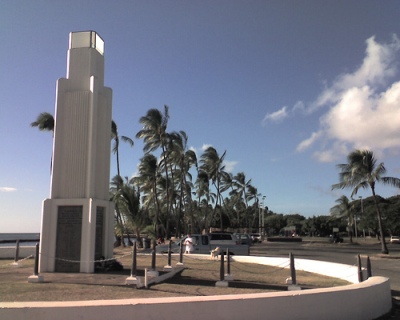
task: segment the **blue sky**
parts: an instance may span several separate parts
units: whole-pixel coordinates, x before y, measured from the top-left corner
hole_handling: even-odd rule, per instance
[[[350,195],[350,191],[331,191],[331,185],[338,182],[337,164],[345,162],[347,153],[355,148],[370,148],[387,167],[389,176],[400,177],[400,71],[398,63],[400,55],[400,1],[337,0],[333,1],[237,1],[233,0],[201,1],[43,1],[1,0],[0,5],[0,132],[1,136],[0,179],[0,232],[39,232],[42,200],[49,196],[50,180],[51,134],[29,127],[39,113],[46,111],[54,114],[56,80],[66,76],[66,56],[69,32],[95,29],[105,41],[105,85],[113,89],[113,117],[121,134],[133,138],[140,129],[139,119],[148,109],[169,106],[169,131],[185,130],[189,137],[188,145],[201,154],[203,146],[213,145],[221,155],[226,150],[226,165],[232,173],[243,172],[266,198],[265,203],[272,211],[285,214],[298,213],[307,216],[328,214],[336,199],[343,194]],[[132,176],[142,155],[142,142],[136,139],[133,149],[126,145],[121,147],[121,168],[123,176]],[[398,194],[400,190],[379,186],[376,191],[383,196]],[[111,176],[117,174],[113,157]],[[361,192],[361,196],[369,196],[369,192]]]

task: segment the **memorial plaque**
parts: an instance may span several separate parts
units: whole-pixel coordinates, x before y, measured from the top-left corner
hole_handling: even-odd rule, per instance
[[[102,259],[103,255],[103,232],[104,212],[104,207],[97,207],[96,210],[96,223],[95,244],[95,260],[97,260]]]
[[[59,206],[58,209],[57,230],[56,249],[56,253],[55,272],[80,272],[81,241],[82,231],[82,216],[83,206]]]

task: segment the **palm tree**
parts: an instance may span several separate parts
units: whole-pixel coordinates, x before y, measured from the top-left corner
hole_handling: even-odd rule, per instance
[[[220,157],[218,153],[214,147],[208,147],[201,156],[201,160],[200,161],[201,165],[200,169],[205,172],[206,172],[208,176],[215,188],[217,193],[216,199],[217,199],[214,209],[214,217],[215,215],[218,203],[221,209],[220,212],[220,227],[223,231],[223,225],[222,208],[223,204],[222,197],[222,192],[226,191],[225,186],[222,186],[221,181],[222,183],[222,176],[225,172],[225,167],[223,163],[226,154],[226,150]]]
[[[55,123],[54,118],[52,114],[45,112],[41,112],[43,113],[40,113],[36,120],[30,124],[32,128],[33,127],[39,127],[37,128],[41,131],[51,131],[54,135],[54,129]]]
[[[112,151],[115,155],[116,153],[117,171],[117,175],[121,177],[120,172],[119,151],[119,146],[120,138],[123,142],[127,142],[131,147],[135,144],[134,143],[132,139],[126,136],[121,136],[121,138],[118,134],[118,130],[117,125],[114,120],[112,120],[111,127],[111,137],[114,141],[113,148],[112,146]]]
[[[210,191],[210,187],[209,182],[210,180],[206,172],[198,170],[197,178],[195,184],[196,188],[197,202],[200,215],[199,220],[204,221],[200,229],[204,229],[208,230],[210,222],[209,219],[209,211],[210,213],[209,206],[210,202],[213,203],[215,202],[216,195]],[[201,209],[204,208],[204,210]]]
[[[144,205],[147,209],[151,206],[155,208],[154,226],[155,238],[158,234],[158,222],[160,214],[160,205],[158,197],[157,185],[158,185],[160,178],[159,170],[158,166],[157,159],[154,155],[150,154],[146,154],[141,160],[138,168],[139,174],[131,180],[142,190],[140,191],[145,193],[144,201]]]
[[[37,127],[41,131],[51,131],[52,133],[53,138],[54,138],[54,134],[55,122],[53,115],[47,112],[43,112],[38,115],[38,116],[36,120],[30,124],[32,128],[33,127]],[[50,169],[50,173],[52,169],[52,158],[51,156]]]
[[[336,189],[353,188],[351,196],[352,197],[357,194],[358,190],[361,188],[365,189],[370,188],[372,193],[377,213],[378,224],[381,237],[381,251],[384,255],[389,253],[387,248],[384,236],[384,231],[382,225],[382,217],[375,191],[375,186],[377,182],[395,187],[400,188],[400,179],[392,177],[382,177],[387,172],[383,162],[377,165],[376,160],[372,151],[366,150],[356,150],[347,155],[347,164],[340,164],[337,166],[341,171],[339,174],[339,183],[332,185],[332,189]]]
[[[136,134],[136,138],[140,139],[144,139],[144,144],[143,151],[147,154],[161,148],[162,160],[164,166],[166,178],[166,191],[167,211],[170,209],[169,205],[170,201],[169,196],[169,186],[168,163],[167,159],[168,155],[166,151],[168,143],[169,137],[166,131],[169,117],[168,106],[164,105],[164,115],[159,110],[155,109],[149,109],[146,115],[140,118],[140,122],[143,126],[142,130],[141,130]]]
[[[123,141],[128,143],[132,147],[134,143],[133,140],[128,137],[124,136],[119,137],[117,125],[114,120],[112,120],[111,127],[111,138],[115,141],[112,148],[112,152],[116,155],[117,173],[117,177],[114,178],[113,181],[116,185],[117,190],[118,192],[124,182],[120,174],[119,150],[119,145],[120,139]],[[123,233],[125,233],[125,224],[121,215],[120,210],[120,202],[114,200],[115,204],[115,209],[116,215],[117,225],[119,225]],[[124,247],[125,243],[123,240],[123,234],[121,238],[117,236],[117,244],[121,242]],[[129,233],[128,238],[129,240]]]
[[[246,191],[248,191],[246,196],[248,201],[254,200],[254,202],[252,206],[254,210],[252,210],[252,218],[250,223],[249,226],[250,229],[253,229],[254,226],[257,218],[258,216],[259,205],[259,201],[258,196],[262,196],[261,195],[255,187],[251,185],[249,185],[247,189],[249,189]]]
[[[244,203],[243,214],[246,209],[247,209],[248,205],[247,199],[248,197],[248,189],[250,185],[251,181],[251,179],[247,180],[246,182],[246,177],[244,172],[240,172],[233,176],[232,184],[234,188],[234,192],[231,192],[232,195],[237,194],[237,198],[238,203],[242,202]],[[240,226],[241,223],[240,210],[237,210],[238,215],[237,219]]]
[[[333,207],[330,210],[331,215],[337,218],[347,218],[349,228],[348,230],[350,239],[350,243],[352,243],[352,229],[354,222],[354,216],[353,214],[354,208],[353,204],[351,204],[348,198],[344,195],[343,195],[335,201],[338,204]]]
[[[177,190],[179,194],[179,211],[177,217],[177,233],[180,229],[180,223],[183,213],[183,209],[186,203],[191,207],[191,200],[192,176],[189,171],[192,166],[197,164],[197,156],[193,150],[188,150],[187,146],[188,136],[183,130],[178,132],[172,132],[170,135],[170,162],[175,165],[175,170],[171,170],[171,177],[173,172],[177,176],[176,178]],[[191,212],[190,222],[191,220],[191,228],[190,233],[193,233],[193,213]],[[173,182],[175,179],[171,178]]]

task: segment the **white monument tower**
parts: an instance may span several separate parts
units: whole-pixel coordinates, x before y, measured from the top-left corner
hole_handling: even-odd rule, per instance
[[[104,86],[104,42],[96,32],[92,31],[70,32],[67,62],[67,77],[57,80],[55,111],[55,128],[54,133],[50,198],[43,201],[40,249],[39,272],[94,272],[94,259],[111,258],[113,253],[114,205],[109,200],[110,163],[112,107],[112,90]]]

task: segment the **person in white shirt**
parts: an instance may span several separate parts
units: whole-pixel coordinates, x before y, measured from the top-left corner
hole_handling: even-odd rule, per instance
[[[190,234],[188,234],[186,239],[185,240],[184,245],[185,243],[185,252],[186,254],[190,254],[193,250],[193,241]]]

